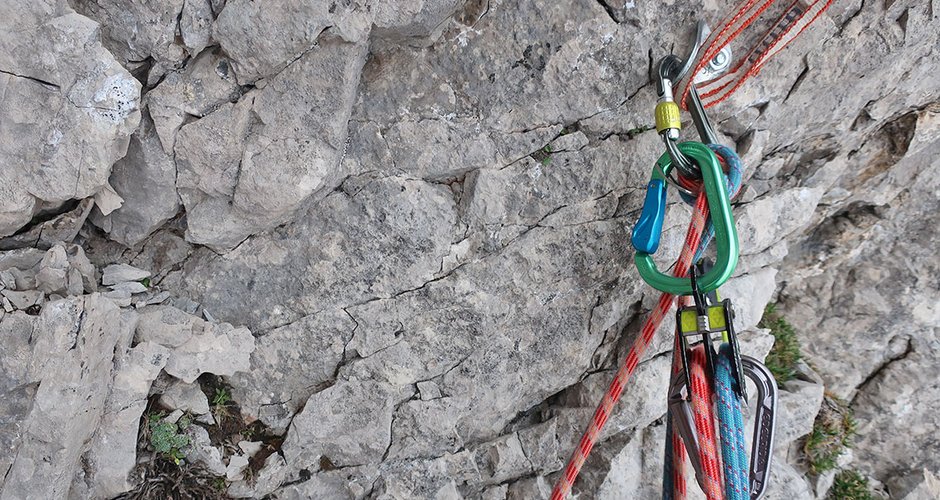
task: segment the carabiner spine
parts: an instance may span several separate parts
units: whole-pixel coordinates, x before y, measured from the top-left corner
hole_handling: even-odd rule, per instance
[[[770,475],[773,456],[773,446],[775,431],[775,424],[777,401],[777,389],[776,382],[771,372],[762,363],[751,357],[742,355],[741,359],[745,375],[756,383],[757,395],[753,438],[751,447],[752,451],[749,464],[751,500],[759,500],[765,494]]]

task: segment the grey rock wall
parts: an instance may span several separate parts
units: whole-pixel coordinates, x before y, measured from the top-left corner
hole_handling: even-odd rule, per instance
[[[227,494],[241,498],[541,498],[548,493],[647,312],[658,298],[636,274],[628,241],[661,141],[649,127],[655,102],[650,66],[670,49],[684,50],[697,19],[717,20],[731,2],[626,2],[574,0],[277,1],[207,0],[0,2],[0,20],[17,28],[0,34],[0,282],[1,498],[112,498],[140,486],[140,469],[159,458],[137,445],[141,416],[156,405],[193,416],[185,463],[227,478]],[[712,115],[724,142],[735,147],[749,165],[735,213],[743,251],[737,273],[722,292],[736,303],[745,353],[765,357],[774,339],[756,325],[767,302],[776,301],[799,331],[809,365],[783,387],[771,498],[824,498],[827,480],[810,476],[798,452],[827,389],[851,402],[860,423],[856,449],[842,461],[870,476],[892,499],[936,495],[940,445],[936,440],[938,311],[937,209],[940,142],[940,87],[936,83],[940,5],[936,2],[842,0]],[[671,334],[666,324],[645,356],[575,488],[582,498],[652,498],[659,495]],[[217,442],[218,417],[200,386],[212,374],[229,386],[243,423],[267,433],[263,441]],[[678,202],[669,206],[659,261],[678,254],[690,210]]]
[[[0,119],[4,147],[0,153],[4,167],[0,172],[0,237],[13,234],[41,212],[58,208],[66,201],[94,196],[105,198],[99,205],[105,212],[116,208],[108,198],[108,178],[113,164],[125,154],[129,137],[139,122],[140,85],[101,44],[99,24],[74,12],[64,0],[42,0],[37,2],[2,2],[0,13],[8,29],[0,41],[0,93],[3,97]]]

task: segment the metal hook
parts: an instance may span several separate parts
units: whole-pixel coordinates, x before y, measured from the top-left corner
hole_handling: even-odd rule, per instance
[[[670,84],[684,78],[691,69],[711,31],[706,22],[700,20],[697,24],[696,32],[689,53],[683,61],[673,54],[660,61],[660,80],[668,80]],[[689,95],[690,101],[689,111],[701,141],[707,144],[718,144],[718,138],[714,128],[706,113],[700,97],[694,84],[692,84]],[[730,46],[725,46],[712,59],[704,69],[693,78],[693,83],[714,78],[727,70],[732,59]],[[659,95],[664,95],[660,86]],[[685,175],[685,170],[679,169]],[[668,64],[663,64],[668,59]]]
[[[703,45],[710,33],[710,29],[708,26],[707,22],[701,20],[697,22],[696,33],[690,50],[681,67],[674,76],[673,80],[681,80],[692,68],[693,62],[697,57],[701,47]]]
[[[693,161],[681,152],[676,146],[681,128],[681,122],[679,114],[679,109],[674,100],[672,87],[673,77],[682,61],[674,55],[668,55],[661,59],[657,67],[657,90],[659,101],[655,109],[656,127],[657,131],[661,136],[665,146],[674,166],[685,176],[693,178],[700,178],[701,174]]]
[[[701,140],[707,144],[718,144],[718,138],[706,113],[695,85],[701,75],[695,75],[690,91],[691,104],[688,109]],[[689,54],[674,81],[681,79],[691,70],[701,48],[711,32],[706,22],[700,20],[697,24],[696,34]],[[716,77],[727,69],[731,59],[730,47],[726,46],[710,61],[708,66],[702,71],[702,78],[710,79]]]

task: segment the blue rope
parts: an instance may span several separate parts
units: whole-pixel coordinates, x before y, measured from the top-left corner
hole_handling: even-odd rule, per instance
[[[743,417],[739,401],[732,387],[733,376],[731,359],[733,355],[730,344],[724,342],[720,348],[715,374],[715,385],[726,494],[726,500],[749,500],[750,496],[748,475],[749,469],[747,451],[745,442]]]
[[[717,144],[709,144],[708,146],[723,160],[729,169],[728,174],[724,176],[728,191],[729,199],[733,199],[737,194],[741,187],[744,166],[743,162],[733,149],[723,145]],[[710,242],[714,236],[714,229],[710,215],[706,222],[706,226],[702,235],[699,246],[693,258],[693,262],[698,262],[701,258]],[[694,199],[685,195],[681,195],[684,201],[693,206],[695,202]]]

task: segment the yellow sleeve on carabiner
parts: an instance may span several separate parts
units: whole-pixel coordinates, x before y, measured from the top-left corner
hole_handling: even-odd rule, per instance
[[[674,101],[662,101],[657,104],[655,108],[655,119],[656,129],[658,133],[670,129],[681,129],[681,123],[679,107]]]

